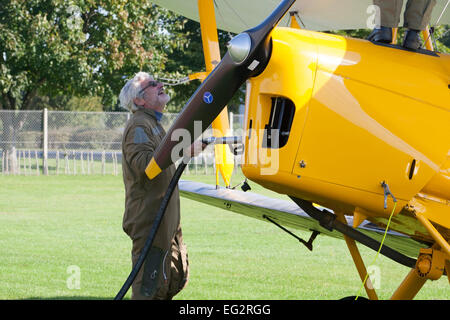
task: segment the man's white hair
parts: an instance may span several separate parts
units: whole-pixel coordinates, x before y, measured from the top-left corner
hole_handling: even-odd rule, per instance
[[[142,96],[138,93],[141,89],[141,82],[147,79],[152,78],[149,73],[143,72],[139,72],[131,79],[129,79],[122,89],[119,95],[120,104],[123,108],[127,109],[131,112],[134,112],[143,107],[135,105],[133,100]]]

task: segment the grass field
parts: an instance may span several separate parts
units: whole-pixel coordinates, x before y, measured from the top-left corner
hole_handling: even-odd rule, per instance
[[[124,200],[124,190],[121,176],[0,176],[0,284],[0,299],[113,299],[131,270],[130,256],[131,242],[121,229]],[[190,280],[188,285],[175,299],[284,299],[316,300],[321,299],[339,299],[346,296],[356,295],[360,287],[360,281],[344,242],[320,236],[315,240],[313,253],[309,251],[294,239],[270,224],[211,207],[182,198],[182,217],[183,235],[189,251]],[[376,263],[379,270],[379,288],[377,292],[381,299],[388,299],[407,273],[407,269],[380,255]],[[450,295],[448,279],[442,278],[437,281],[427,283],[415,299],[448,299]],[[189,175],[183,178],[204,182],[214,183],[214,177]],[[360,246],[366,265],[371,262],[376,253]],[[271,193],[252,183],[252,192]],[[294,231],[307,240],[310,233]],[[233,183],[240,182],[238,177]]]

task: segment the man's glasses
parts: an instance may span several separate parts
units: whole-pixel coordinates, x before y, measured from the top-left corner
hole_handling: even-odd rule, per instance
[[[158,81],[149,81],[147,85],[139,91],[139,94],[142,94],[147,88],[152,87],[157,87],[158,83]]]

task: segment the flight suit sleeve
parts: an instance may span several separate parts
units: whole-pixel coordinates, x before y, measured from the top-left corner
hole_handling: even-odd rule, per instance
[[[126,159],[130,167],[136,176],[143,175],[145,174],[145,170],[148,164],[152,158],[157,145],[157,143],[154,135],[150,134],[146,128],[142,126],[137,126],[130,128],[125,139],[124,151]]]

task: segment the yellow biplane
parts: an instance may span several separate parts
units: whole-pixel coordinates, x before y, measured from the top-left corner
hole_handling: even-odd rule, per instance
[[[427,281],[450,275],[450,56],[433,50],[428,29],[423,32],[426,48],[412,51],[395,44],[383,44],[326,33],[320,31],[366,28],[373,17],[372,0],[331,1],[277,0],[240,1],[234,0],[153,0],[157,4],[201,23],[207,75],[170,128],[145,171],[150,179],[183,156],[171,152],[178,142],[171,139],[172,133],[179,128],[188,129],[194,141],[212,124],[225,138],[215,140],[220,172],[228,186],[232,163],[226,143],[242,142],[243,150],[241,167],[246,178],[274,191],[289,196],[294,202],[270,199],[251,193],[186,181],[178,183],[183,196],[278,225],[313,231],[310,241],[303,241],[309,249],[318,233],[345,239],[369,299],[378,299],[355,242],[360,243],[411,269],[391,299],[413,299]],[[240,137],[226,137],[228,123],[226,105],[238,89],[245,84],[246,88],[244,135]],[[221,60],[218,49],[217,28],[238,34],[229,42],[227,54]],[[438,1],[431,21],[447,25],[450,20],[448,1]],[[201,130],[194,130],[195,121],[201,121]]]

